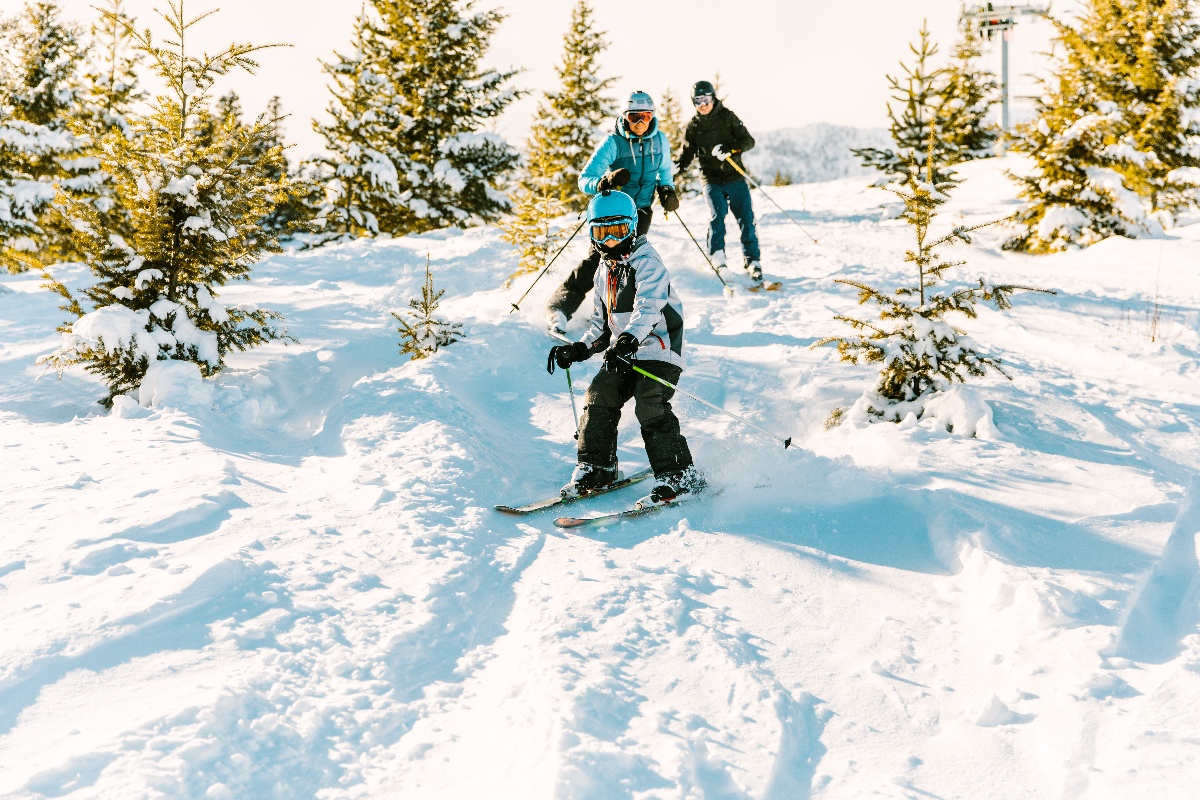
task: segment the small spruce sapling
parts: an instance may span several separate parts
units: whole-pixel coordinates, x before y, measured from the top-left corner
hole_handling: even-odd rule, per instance
[[[425,358],[441,348],[457,341],[462,334],[460,324],[447,322],[434,317],[439,301],[446,290],[435,291],[428,254],[421,299],[412,299],[409,303],[411,310],[406,312],[412,319],[412,323],[396,312],[391,312],[399,324],[398,330],[402,337],[400,344],[400,354],[410,354],[410,360]]]
[[[906,252],[905,261],[916,266],[916,285],[902,286],[890,294],[861,282],[841,278],[836,281],[857,289],[859,305],[874,302],[879,308],[879,320],[869,321],[841,315],[835,318],[850,325],[859,335],[826,337],[812,346],[836,344],[844,362],[882,364],[878,384],[855,405],[864,417],[897,422],[913,412],[919,419],[931,395],[967,378],[983,376],[989,367],[1008,378],[996,358],[979,353],[975,342],[947,321],[948,315],[959,314],[974,320],[978,303],[985,302],[1002,311],[1011,307],[1010,295],[1018,290],[1047,292],[1033,287],[989,283],[981,277],[977,284],[955,290],[938,288],[950,268],[963,265],[964,261],[943,262],[937,249],[959,242],[970,244],[972,232],[1004,220],[998,220],[970,226],[957,226],[942,237],[930,240],[929,229],[939,207],[948,200],[946,193],[954,184],[931,180],[937,171],[930,152],[923,177],[914,159],[904,186],[886,187],[904,201],[903,219],[913,226],[917,247]],[[838,408],[829,420],[836,425],[847,413]]]

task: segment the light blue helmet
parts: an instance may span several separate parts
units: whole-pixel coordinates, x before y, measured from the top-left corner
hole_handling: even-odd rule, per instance
[[[589,233],[593,247],[602,253],[616,257],[627,253],[631,247],[636,234],[637,224],[637,209],[632,197],[620,191],[606,191],[593,197],[588,206]],[[615,246],[602,246],[606,243],[615,243]]]
[[[655,109],[654,101],[648,93],[639,90],[632,92],[625,104],[624,113],[639,111],[648,111],[653,113]]]

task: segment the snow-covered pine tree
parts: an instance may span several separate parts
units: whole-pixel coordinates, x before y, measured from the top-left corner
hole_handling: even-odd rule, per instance
[[[558,91],[547,91],[539,104],[526,146],[525,163],[513,193],[513,214],[500,223],[504,238],[520,251],[519,268],[509,279],[541,269],[552,256],[564,235],[554,222],[570,211],[583,211],[589,199],[578,190],[578,178],[606,124],[616,112],[615,104],[603,93],[614,83],[612,78],[600,79],[597,75],[597,60],[606,45],[602,33],[594,29],[591,9],[585,0],[578,0],[572,11],[571,26],[564,38],[563,61],[556,69],[561,83]]]
[[[944,74],[937,104],[937,130],[949,164],[954,164],[995,155],[995,146],[1000,134],[999,126],[988,120],[991,108],[996,103],[999,86],[991,72],[976,67],[982,51],[978,34],[972,27],[964,26]]]
[[[129,237],[105,229],[105,218],[86,202],[73,205],[87,261],[98,281],[84,292],[94,309],[88,312],[59,285],[78,319],[65,327],[61,348],[43,360],[62,370],[77,363],[102,377],[110,390],[106,402],[137,387],[152,361],[170,359],[194,362],[205,377],[222,369],[228,351],[242,350],[285,336],[273,326],[279,314],[253,306],[227,306],[219,301],[218,289],[230,281],[248,278],[251,266],[266,252],[278,250],[276,242],[257,237],[255,230],[279,187],[260,170],[250,170],[242,160],[270,134],[265,123],[240,127],[228,121],[207,134],[200,129],[198,111],[206,107],[214,80],[236,68],[252,72],[258,67],[251,55],[264,47],[237,43],[214,55],[193,56],[186,47],[188,31],[209,13],[188,20],[180,0],[171,0],[165,17],[173,37],[161,46],[148,33],[131,32],[166,87],[147,116],[134,120],[134,138],[109,134],[102,143],[103,168],[113,177],[116,199],[129,213]]]
[[[275,97],[270,100],[266,111],[258,117],[253,126],[246,123],[239,96],[231,91],[219,98],[212,110],[205,109],[198,112],[197,137],[200,142],[212,143],[217,136],[222,136],[229,155],[246,171],[260,173],[260,183],[278,187],[278,194],[271,199],[269,210],[254,231],[248,231],[246,235],[252,238],[262,237],[264,241],[277,239],[292,228],[291,218],[298,223],[309,215],[300,205],[294,195],[301,190],[294,180],[284,153],[285,146],[281,132],[282,113],[279,98]],[[261,127],[261,135],[252,137],[249,149],[235,155],[232,151],[245,137],[249,130],[256,126]],[[222,134],[226,129],[237,130],[237,135]]]
[[[859,304],[873,303],[879,307],[879,320],[870,321],[839,315],[835,317],[860,333],[854,336],[828,336],[812,346],[836,344],[843,360],[856,364],[871,363],[883,365],[877,385],[862,396],[849,413],[851,418],[900,421],[913,412],[919,419],[930,396],[969,376],[983,376],[989,367],[1003,375],[998,359],[978,353],[976,343],[946,320],[952,313],[975,319],[977,303],[986,302],[1001,310],[1010,308],[1010,295],[1017,290],[1044,291],[1030,287],[992,284],[983,279],[959,289],[939,289],[947,270],[966,262],[942,262],[939,248],[959,242],[971,243],[971,233],[996,222],[956,227],[939,238],[929,240],[929,229],[939,207],[948,199],[946,192],[954,185],[949,182],[934,183],[932,179],[940,170],[931,156],[922,175],[914,159],[904,187],[886,187],[905,203],[903,218],[913,227],[917,246],[905,254],[905,261],[916,266],[915,285],[902,286],[890,293],[857,281],[838,278],[838,282],[857,289]],[[831,418],[832,423],[845,416],[840,409]]]
[[[671,90],[667,89],[662,94],[658,112],[658,126],[666,136],[671,146],[671,158],[673,163],[677,162],[682,152],[684,135],[686,124],[683,119],[682,109],[679,101]],[[676,190],[680,196],[695,193],[698,189],[695,167],[674,175]]]
[[[90,121],[91,135],[96,141],[115,128],[128,138],[132,136],[133,130],[130,120],[136,105],[146,99],[146,92],[141,88],[139,72],[144,66],[144,54],[138,49],[130,32],[134,29],[134,19],[126,11],[124,0],[107,0],[91,30],[90,56],[85,75],[86,83],[85,118]]]
[[[401,355],[410,354],[410,361],[427,357],[441,348],[457,341],[461,334],[461,324],[442,321],[435,316],[441,298],[446,290],[435,291],[429,256],[427,255],[425,275],[421,298],[409,300],[410,310],[405,312],[412,318],[411,322],[395,312],[391,312],[399,324],[398,330],[402,337],[400,348]]]
[[[5,25],[0,90],[0,261],[10,272],[76,255],[70,223],[53,207],[59,191],[75,197],[95,195],[104,181],[88,151],[90,140],[81,129],[83,85],[82,72],[86,50],[79,27],[61,20],[59,7],[53,2],[42,1],[27,4],[19,16]]]
[[[1034,170],[1018,179],[1025,204],[1018,219],[1019,231],[1005,246],[1031,252],[1049,252],[1093,243],[1110,235],[1135,236],[1158,233],[1170,215],[1196,203],[1200,172],[1200,84],[1194,76],[1200,64],[1200,27],[1192,0],[1089,0],[1075,26],[1056,20],[1056,52],[1061,52],[1052,77],[1044,82],[1036,119],[1017,128],[1014,149],[1034,159]]]
[[[885,181],[903,183],[909,175],[910,165],[914,160],[922,167],[932,152],[933,163],[941,165],[941,171],[934,176],[936,183],[953,181],[953,173],[945,168],[951,163],[950,154],[941,142],[941,132],[938,127],[938,109],[945,70],[933,68],[932,59],[937,53],[937,47],[930,38],[926,23],[922,24],[917,43],[910,43],[909,48],[915,59],[911,66],[901,61],[902,76],[887,75],[886,79],[892,92],[892,99],[902,109],[898,115],[892,101],[887,105],[891,135],[896,149],[860,148],[850,151],[861,158],[864,166],[873,167],[885,173]],[[930,141],[934,142],[931,152]]]
[[[354,24],[353,51],[346,55],[334,52],[335,60],[322,63],[323,71],[333,80],[329,90],[333,97],[328,109],[332,122],[313,121],[314,129],[324,137],[329,154],[312,161],[316,180],[324,184],[325,197],[317,209],[317,219],[324,240],[345,237],[373,236],[381,232],[379,219],[403,202],[396,165],[388,154],[392,149],[396,131],[409,126],[412,119],[399,115],[399,106],[391,96],[392,85],[384,76],[387,49],[368,18],[364,5]]]
[[[504,17],[499,11],[474,12],[475,3],[455,0],[369,0],[379,20],[376,34],[386,58],[377,68],[388,84],[384,99],[392,106],[388,116],[407,122],[392,131],[386,154],[394,166],[401,202],[377,212],[381,230],[399,234],[491,222],[510,208],[510,200],[498,187],[519,161],[519,154],[499,135],[484,131],[484,126],[499,116],[519,94],[507,85],[516,72],[485,69],[481,63],[492,35]]]
[[[265,167],[268,179],[280,186],[280,192],[273,200],[266,216],[261,220],[259,228],[265,235],[280,238],[310,229],[315,211],[308,198],[315,196],[317,188],[309,179],[302,168],[291,166],[284,154],[287,146],[284,141],[283,122],[285,116],[279,96],[270,99],[262,120],[266,126],[265,135],[255,149]]]
[[[544,153],[558,173],[558,191],[571,211],[583,211],[590,199],[578,191],[577,179],[590,157],[598,139],[605,133],[618,109],[615,102],[606,94],[616,80],[612,77],[602,78],[598,76],[598,58],[607,46],[603,32],[595,29],[592,9],[585,0],[578,0],[572,11],[570,28],[565,35],[562,62],[555,68],[560,84],[557,91],[547,91],[538,108],[527,151]]]

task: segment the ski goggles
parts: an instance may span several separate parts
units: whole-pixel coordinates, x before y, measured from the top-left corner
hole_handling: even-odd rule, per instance
[[[592,240],[602,244],[609,241],[623,241],[632,233],[632,223],[627,220],[607,220],[593,223],[591,227],[591,236]]]
[[[654,118],[654,112],[650,111],[631,111],[625,113],[625,118],[630,125],[649,123]]]
[[[700,95],[692,97],[693,105],[698,108],[710,104],[714,101],[714,95]]]

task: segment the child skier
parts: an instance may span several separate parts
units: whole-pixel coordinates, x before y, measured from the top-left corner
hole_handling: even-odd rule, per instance
[[[623,405],[633,397],[648,457],[657,482],[650,495],[638,501],[639,506],[670,502],[680,495],[705,487],[670,404],[674,390],[633,370],[632,364],[675,385],[684,369],[682,304],[672,289],[668,273],[658,253],[637,231],[638,209],[633,199],[623,192],[606,191],[591,200],[588,211],[591,244],[600,257],[600,266],[594,278],[594,300],[591,324],[580,342],[552,347],[546,364],[549,372],[583,361],[606,348],[603,365],[588,388],[579,432],[578,461],[570,482],[560,490],[564,498],[587,494],[617,481],[617,429]]]

